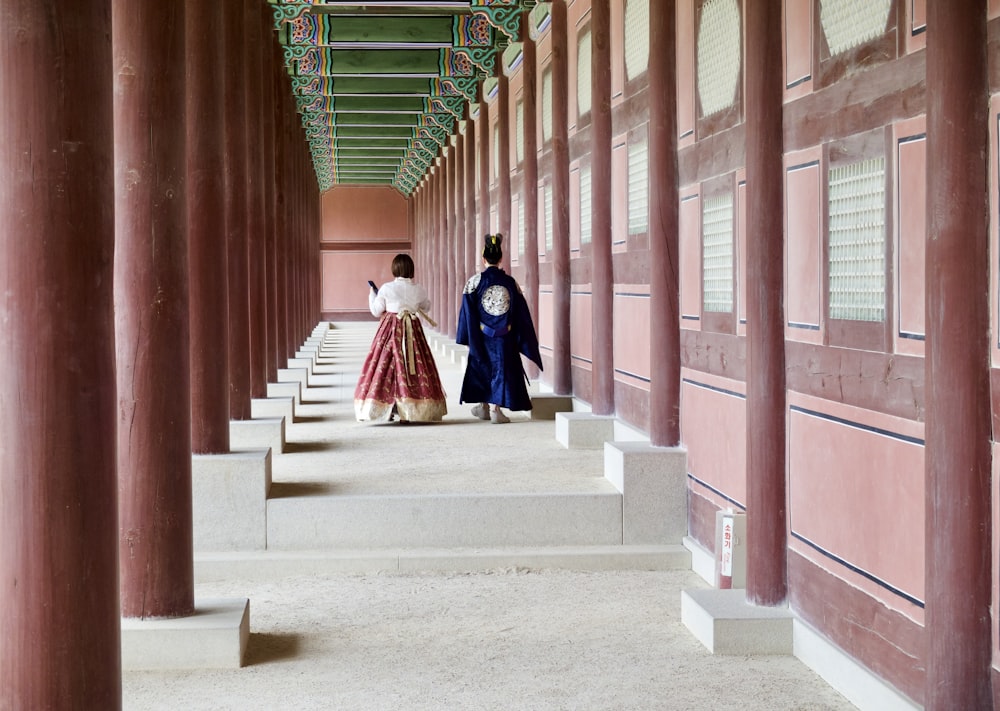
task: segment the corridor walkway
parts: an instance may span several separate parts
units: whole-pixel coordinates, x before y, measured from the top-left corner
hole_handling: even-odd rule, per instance
[[[251,636],[243,669],[123,673],[123,697],[126,710],[438,710],[800,710],[823,711],[855,708],[797,660],[789,657],[712,657],[680,622],[680,591],[705,585],[692,571],[580,571],[529,568],[515,563],[474,572],[469,567],[435,571],[365,570],[372,552],[348,550],[324,567],[314,559],[297,570],[294,561],[275,567],[265,555],[249,557],[253,564],[216,568],[200,559],[196,597],[249,597]],[[461,367],[438,357],[450,413],[442,424],[360,424],[353,420],[352,390],[375,325],[335,323],[326,352],[286,433],[287,451],[274,457],[272,497],[307,503],[323,496],[377,496],[396,494],[607,492],[600,451],[566,451],[554,440],[554,423],[527,419],[525,414],[512,413],[512,423],[500,426],[475,420],[458,400]]]

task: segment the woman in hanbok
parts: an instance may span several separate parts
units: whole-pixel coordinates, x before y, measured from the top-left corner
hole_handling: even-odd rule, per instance
[[[395,279],[369,291],[369,305],[372,315],[381,319],[364,364],[354,395],[356,419],[360,421],[391,421],[397,413],[401,422],[440,421],[447,412],[445,397],[434,359],[422,329],[421,317],[432,326],[437,325],[426,315],[431,305],[426,289],[413,281],[414,263],[408,254],[397,254],[390,268]]]
[[[537,338],[527,303],[516,280],[498,267],[503,257],[501,234],[486,235],[483,256],[485,270],[469,279],[464,290],[456,337],[457,343],[468,346],[468,357],[460,401],[477,403],[472,409],[473,416],[499,424],[511,421],[501,408],[516,411],[530,410],[532,406],[527,390],[527,380],[521,358],[522,354],[542,368]]]

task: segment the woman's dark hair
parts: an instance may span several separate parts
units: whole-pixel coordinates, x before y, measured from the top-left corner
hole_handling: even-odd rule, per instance
[[[494,266],[500,262],[503,256],[502,245],[503,236],[500,232],[494,235],[489,234],[485,235],[485,244],[482,255],[484,260],[489,264]]]
[[[402,253],[396,255],[392,261],[391,272],[394,277],[413,278],[415,270],[412,258],[408,254]]]

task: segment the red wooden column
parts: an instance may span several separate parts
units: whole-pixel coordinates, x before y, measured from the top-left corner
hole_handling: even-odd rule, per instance
[[[455,275],[455,288],[451,296],[451,301],[446,305],[441,305],[451,313],[454,320],[456,334],[457,328],[458,313],[461,303],[461,294],[467,279],[470,275],[466,273],[466,249],[467,245],[465,212],[467,200],[466,192],[467,184],[465,177],[467,165],[465,154],[466,145],[463,133],[459,132],[457,136],[454,159],[456,166],[456,179],[454,189],[456,208],[456,217],[453,232],[453,247],[454,257],[451,263],[451,267]]]
[[[674,447],[680,444],[680,377],[679,230],[676,93],[676,0],[659,0],[649,6],[650,38],[649,85],[657,89],[649,97],[650,238],[650,356],[651,370],[650,393],[650,443],[654,446]]]
[[[475,121],[469,116],[466,123],[467,129],[465,139],[466,150],[465,155],[466,162],[465,177],[465,245],[466,257],[464,277],[467,279],[481,270],[481,255],[482,249],[476,216],[476,204],[477,200],[476,189],[477,178],[475,169],[476,163],[477,130]]]
[[[484,235],[491,233],[490,219],[491,207],[491,199],[489,190],[490,180],[490,135],[489,106],[484,97],[481,97],[479,115],[477,120],[479,124],[478,139],[479,165],[479,192],[477,198],[477,205],[479,212],[479,233],[478,240],[480,256],[484,245]],[[480,83],[480,94],[483,88]]]
[[[250,321],[249,336],[250,398],[266,398],[266,370],[267,354],[266,333],[265,230],[263,136],[263,115],[262,36],[260,20],[262,8],[261,0],[244,0],[246,41],[244,45],[246,73],[247,154],[248,178],[246,185],[247,197],[247,218],[248,290]]]
[[[538,111],[537,98],[538,91],[537,52],[536,43],[530,36],[528,29],[530,22],[528,13],[522,13],[522,25],[523,57],[522,66],[524,91],[522,96],[524,117],[523,122],[524,140],[523,183],[522,208],[525,214],[524,254],[525,266],[525,282],[523,286],[534,324],[539,325],[538,212],[538,177],[537,136]],[[529,377],[538,377],[538,367],[530,362],[525,366]]]
[[[443,265],[445,239],[444,235],[447,227],[445,190],[446,186],[445,174],[446,168],[444,159],[440,158],[437,162],[434,178],[436,226],[434,231],[433,252],[433,268],[435,291],[435,296],[431,302],[440,305],[444,304],[447,282],[445,269]],[[446,333],[446,327],[440,321],[437,330],[441,333]]]
[[[290,90],[282,56],[282,50],[278,43],[273,43],[272,82],[275,99],[274,115],[275,175],[274,179],[275,193],[275,302],[275,340],[278,362],[283,364],[296,353],[289,340],[287,310],[287,288],[288,214],[288,152],[290,112],[289,108]]]
[[[569,257],[569,212],[568,81],[568,28],[566,0],[553,0],[551,7],[552,56],[551,61],[552,83],[552,116],[553,252],[551,256],[553,276],[553,364],[552,383],[555,394],[565,395],[572,393],[570,302],[571,281]]]
[[[747,600],[756,605],[778,605],[786,599],[787,590],[786,512],[785,507],[785,379],[783,291],[783,262],[773,256],[784,254],[783,198],[782,71],[782,0],[759,0],[744,6],[746,29],[746,161],[748,205],[747,309],[748,323],[747,352],[747,539],[748,543]]]
[[[593,0],[591,7],[592,58],[591,63],[591,121],[592,279],[592,410],[595,415],[612,415],[615,411],[613,344],[613,332],[614,278],[612,256],[612,126],[611,103],[611,37],[610,0]],[[658,86],[652,85],[656,90],[650,92],[651,102],[654,94],[662,93]]]
[[[263,266],[265,324],[264,333],[265,346],[264,391],[263,397],[267,397],[266,383],[277,382],[277,369],[287,367],[287,358],[282,359],[278,344],[278,330],[276,276],[277,223],[276,218],[276,144],[275,139],[277,98],[275,92],[275,51],[277,43],[273,27],[273,14],[268,3],[258,3],[261,32],[261,107],[262,137],[260,151],[263,161],[262,195],[263,215],[263,252],[260,258]]]
[[[187,170],[187,194],[190,276],[190,316],[192,452],[203,454],[229,453],[230,449],[229,384],[229,355],[223,335],[228,331],[228,265],[225,239],[225,213],[219,210],[225,198],[223,102],[218,90],[223,81],[222,48],[218,40],[223,30],[223,15],[220,3],[188,2],[186,12]]]
[[[498,74],[498,93],[495,106],[498,113],[499,154],[496,158],[498,163],[498,231],[505,236],[505,249],[508,253],[507,262],[509,266],[515,254],[509,253],[513,246],[510,241],[511,229],[511,191],[510,168],[509,82],[507,76],[501,70]],[[502,58],[498,57],[497,61],[502,63]]]
[[[247,145],[246,90],[244,52],[244,0],[223,0],[225,19],[223,31],[225,78],[223,91],[225,104],[225,135],[224,139],[226,188],[224,205],[228,259],[229,311],[228,347],[230,359],[230,418],[234,420],[251,420],[249,327],[250,323],[247,264]]]
[[[457,220],[458,216],[457,195],[457,158],[455,146],[451,145],[449,137],[449,149],[444,162],[445,176],[444,174],[446,214],[446,223],[443,231],[444,243],[441,264],[444,274],[445,292],[443,300],[439,303],[441,330],[453,339],[456,335],[457,327],[457,313],[452,313],[451,305],[455,303],[458,279],[454,268],[455,244],[457,237]]]
[[[991,689],[991,425],[989,348],[988,147],[989,80],[986,0],[930,0],[927,7],[927,115],[926,382],[925,472],[926,480],[925,555],[925,637],[927,641],[925,709],[993,709]]]
[[[4,3],[0,25],[0,251],[4,294],[0,309],[0,578],[0,708],[11,709],[121,708],[115,445],[115,370],[112,261],[114,247],[113,114],[110,0],[16,0]]]
[[[118,402],[119,545],[122,617],[137,618],[186,616],[194,611],[192,538],[190,348],[185,139],[185,72],[184,12],[185,0],[164,0],[154,3],[113,0],[115,155],[115,304]]]

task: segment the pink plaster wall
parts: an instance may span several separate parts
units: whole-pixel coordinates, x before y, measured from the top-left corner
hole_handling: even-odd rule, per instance
[[[540,347],[547,350],[551,353],[554,343],[554,336],[552,312],[553,302],[552,284],[540,285],[539,290],[538,320],[537,329]]]
[[[408,200],[392,187],[374,186],[338,186],[333,187],[321,196],[322,226],[322,242],[349,242],[398,241],[411,239],[411,231]]]
[[[581,203],[581,179],[579,161],[571,165],[569,175],[569,194],[570,198],[569,217],[569,226],[570,230],[569,239],[570,252],[576,256],[581,250],[581,217],[580,213]]]
[[[614,297],[613,325],[614,331],[613,358],[616,371],[624,371],[638,377],[628,379],[630,383],[646,390],[649,390],[650,366],[650,302],[648,285],[617,285]],[[618,372],[616,378],[625,377]]]
[[[923,336],[925,332],[924,299],[925,295],[926,187],[926,157],[925,120],[921,118],[899,126],[895,132],[898,181],[894,193],[898,226],[896,257],[898,268],[898,318],[896,332],[896,352],[920,355],[924,353],[924,341],[905,337],[900,334]]]
[[[394,254],[412,251],[412,233],[409,201],[393,188],[377,186],[346,186],[337,185],[321,196],[322,243],[327,246],[321,255],[321,311],[333,315],[368,310],[366,279],[373,279],[379,284],[391,278],[390,265]],[[418,278],[422,267],[417,264]]]
[[[323,312],[354,311],[368,311],[368,291],[367,280],[372,279],[378,286],[392,279],[391,262],[397,251],[393,250],[386,251],[369,250],[365,251],[330,251],[322,253],[322,307]],[[417,282],[421,275],[418,264]]]
[[[688,470],[692,475],[746,507],[746,410],[745,387],[743,383],[684,369],[682,373],[681,400],[681,438],[688,451]]]
[[[681,198],[679,218],[680,283],[680,306],[682,321],[681,328],[698,329],[701,312],[701,203],[700,196],[695,189],[682,194]]]
[[[911,0],[905,4],[907,19],[906,27],[908,28],[906,46],[907,52],[912,52],[926,47],[926,0]],[[995,0],[991,0],[991,6],[995,4]]]
[[[576,359],[581,359],[589,363],[593,356],[592,331],[593,333],[592,322],[593,317],[592,304],[593,298],[590,284],[584,285],[574,285],[570,298],[570,343],[571,355]]]
[[[821,196],[821,166],[818,160],[819,151],[791,155],[786,161],[786,318],[786,338],[822,343],[821,318],[822,251]]]
[[[989,167],[990,175],[990,222],[989,237],[991,254],[996,255],[1000,246],[1000,194],[1000,136],[1000,94],[991,97],[989,117],[990,153]],[[994,368],[1000,366],[1000,313],[998,307],[999,291],[997,270],[991,264],[990,275],[990,290],[991,325],[995,330],[991,341],[991,361]]]
[[[579,71],[578,62],[579,51],[578,42],[581,31],[589,26],[590,0],[576,0],[567,7],[568,39],[568,63],[568,70],[567,74],[569,95],[567,116],[569,133],[570,137],[575,133],[579,115],[577,84]]]
[[[676,8],[677,20],[677,65],[676,69],[677,95],[677,126],[680,148],[694,143],[696,118],[695,107],[696,66],[695,61],[695,21],[694,0],[677,0]]]
[[[992,446],[992,472],[991,485],[993,526],[991,538],[992,560],[1000,560],[1000,528],[996,524],[1000,519],[1000,446],[995,441]],[[991,626],[993,631],[992,635],[993,663],[994,668],[1000,666],[1000,616],[994,613]],[[1000,600],[1000,567],[994,565],[992,569],[992,601]]]
[[[785,43],[784,47],[786,100],[798,97],[810,92],[812,88],[812,64],[813,48],[812,44],[813,12],[813,0],[785,0],[784,7],[785,33],[784,31]]]
[[[747,257],[748,253],[747,240],[747,191],[744,171],[740,170],[737,175],[736,208],[736,233],[735,237],[736,253],[738,298],[737,309],[738,320],[737,325],[737,335],[746,335],[747,275]]]
[[[611,0],[610,9],[611,54],[611,85],[612,107],[622,100],[625,82],[624,47],[624,9],[625,0]]]
[[[804,537],[812,544],[882,582],[922,601],[924,594],[924,454],[922,424],[848,406],[790,393],[788,423],[788,496],[791,533]],[[901,598],[885,588],[874,592],[889,604],[906,608]],[[829,570],[837,576],[850,576],[849,568],[829,562]]]
[[[627,134],[613,136],[611,175],[612,187],[612,250],[621,251],[626,247],[628,232],[628,197],[627,193],[628,177]]]

